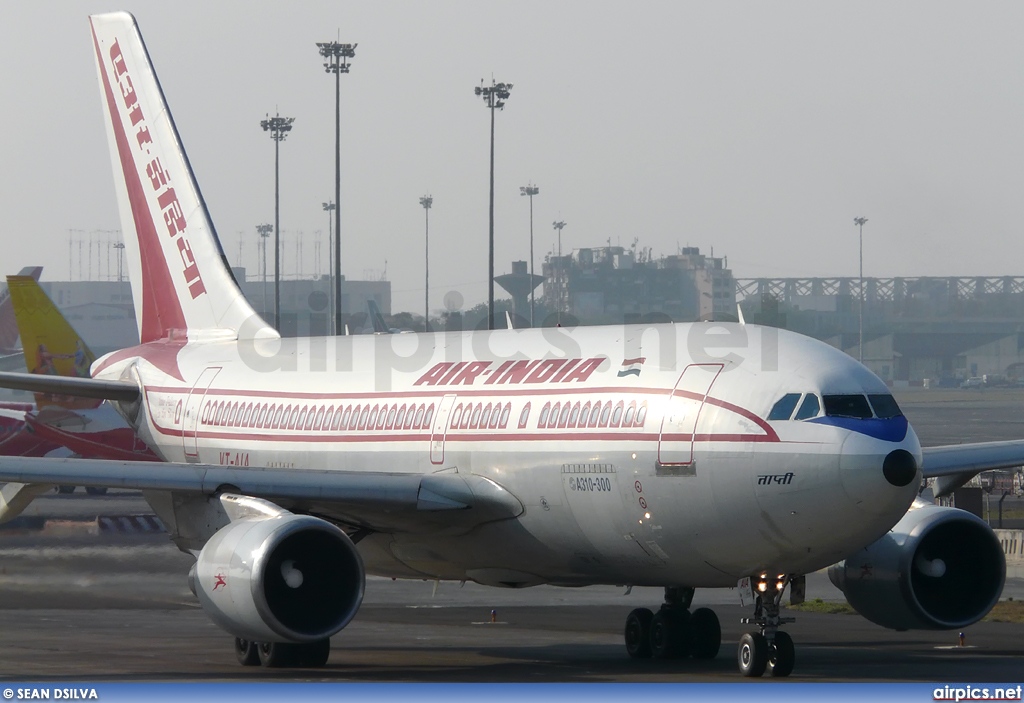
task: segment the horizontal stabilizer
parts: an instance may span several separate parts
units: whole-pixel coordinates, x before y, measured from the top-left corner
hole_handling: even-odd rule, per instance
[[[56,396],[69,396],[83,398],[93,398],[117,401],[134,401],[140,396],[140,390],[136,384],[128,381],[102,380],[89,378],[65,377],[26,373],[0,372],[0,388],[28,391]]]

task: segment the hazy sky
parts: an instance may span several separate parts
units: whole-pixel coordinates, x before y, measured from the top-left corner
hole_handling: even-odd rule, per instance
[[[176,0],[132,3],[177,124],[230,261],[237,265],[242,236],[242,264],[256,270],[255,224],[273,221],[273,143],[258,125],[268,111],[297,118],[281,153],[281,227],[285,231],[284,272],[295,273],[295,232],[303,231],[304,272],[313,273],[317,230],[323,242],[321,270],[327,267],[325,200],[333,197],[334,87],[316,51],[316,41],[358,42],[351,74],[342,77],[342,204],[343,272],[352,279],[387,268],[396,309],[423,309],[423,196],[431,193],[431,302],[438,309],[444,292],[458,289],[470,305],[486,297],[489,116],[473,89],[485,77],[515,84],[506,109],[496,115],[496,272],[529,255],[529,208],[518,189],[532,180],[541,188],[535,199],[536,270],[555,242],[552,220],[564,219],[563,248],[634,242],[664,255],[690,244],[726,257],[736,277],[857,275],[856,216],[865,216],[865,275],[1024,275],[1024,218],[1020,213],[1024,180],[1024,4],[944,2],[571,2],[535,1],[323,2],[274,3]],[[119,227],[87,15],[118,8],[92,2],[41,0],[10,5],[0,28],[3,163],[0,193],[6,271],[43,263],[45,280],[68,278],[68,240]]]

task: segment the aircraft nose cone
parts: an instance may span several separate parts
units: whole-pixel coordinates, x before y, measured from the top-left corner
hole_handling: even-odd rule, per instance
[[[902,447],[897,448],[885,447],[876,439],[852,432],[843,445],[840,461],[840,478],[844,491],[860,511],[877,516],[902,514],[916,494],[915,480],[919,475],[916,458],[913,453]]]
[[[911,483],[917,477],[917,463],[914,457],[908,450],[898,449],[888,453],[883,462],[883,474],[885,478],[891,485],[901,488]]]

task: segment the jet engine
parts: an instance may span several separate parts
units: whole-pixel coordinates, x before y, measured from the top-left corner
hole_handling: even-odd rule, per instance
[[[986,615],[999,599],[1005,578],[1005,561],[1001,545],[991,528],[979,518],[962,510],[934,505],[919,500],[883,538],[828,569],[830,580],[844,593],[849,603],[863,616],[875,623],[891,629],[956,629],[972,624]]]
[[[236,637],[259,642],[312,642],[330,637],[345,627],[355,615],[364,596],[365,574],[361,558],[352,541],[337,527],[319,518],[285,513],[276,516],[239,519],[218,530],[205,544],[190,574],[190,586],[204,609],[218,625]]]

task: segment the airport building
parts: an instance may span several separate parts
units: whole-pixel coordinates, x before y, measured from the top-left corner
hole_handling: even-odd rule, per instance
[[[97,355],[138,344],[138,335],[129,281],[103,280],[75,280],[68,281],[40,282],[41,286]],[[280,284],[281,332],[286,337],[330,334],[332,315],[331,307],[332,283],[329,276],[283,279]],[[342,316],[352,332],[362,331],[367,325],[367,301],[373,300],[385,315],[391,313],[391,285],[389,281],[342,280]],[[274,280],[246,276],[245,268],[234,268],[233,272],[243,293],[256,311],[272,324],[274,317]]]
[[[883,379],[892,384],[953,386],[969,382],[988,386],[1024,383],[1024,277],[998,277],[936,277],[864,278],[862,290],[859,278],[737,279],[737,295],[747,320],[786,328],[823,340],[862,361]],[[861,330],[861,300],[863,300],[863,337]]]
[[[625,249],[619,245],[576,249],[564,256],[549,255],[543,263],[544,305],[549,310],[567,312],[585,324],[616,323],[654,319],[681,321],[735,319],[736,302],[734,281],[726,259],[702,255],[697,247],[685,247],[677,254],[654,259],[648,250]]]

